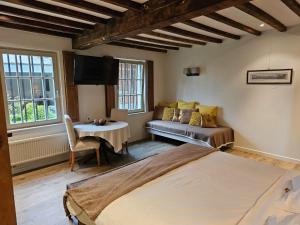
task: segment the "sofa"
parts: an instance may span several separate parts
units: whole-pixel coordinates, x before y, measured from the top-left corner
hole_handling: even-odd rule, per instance
[[[182,142],[195,144],[203,146],[211,147],[220,149],[231,145],[234,143],[234,132],[232,128],[218,125],[215,127],[209,127],[193,126],[188,123],[182,123],[178,121],[170,120],[163,120],[162,116],[156,116],[157,112],[155,111],[153,120],[146,123],[146,128],[148,133],[155,137],[155,135],[177,140]],[[165,107],[169,108],[169,105],[159,106],[154,107],[157,111],[157,107]],[[172,107],[174,107],[174,103],[172,103]]]

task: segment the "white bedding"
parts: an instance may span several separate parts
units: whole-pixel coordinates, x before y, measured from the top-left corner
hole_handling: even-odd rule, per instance
[[[216,152],[192,162],[158,178],[140,187],[116,200],[106,207],[98,217],[95,222],[90,221],[82,211],[73,202],[68,202],[68,207],[73,215],[76,215],[83,222],[88,225],[204,225],[233,225],[237,224],[242,225],[264,225],[267,218],[275,212],[266,210],[270,205],[269,201],[273,202],[276,197],[275,190],[279,189],[280,184],[286,180],[285,170],[251,160],[242,158],[221,152]]]

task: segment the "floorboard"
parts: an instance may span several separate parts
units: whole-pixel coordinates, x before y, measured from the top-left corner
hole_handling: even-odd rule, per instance
[[[82,163],[76,166],[74,172],[70,172],[69,166],[67,162],[34,171],[13,177],[15,197],[18,225],[67,225],[71,224],[65,216],[63,208],[62,199],[66,186],[66,184],[80,180],[90,176],[139,159],[161,152],[165,151],[173,147],[175,143],[169,143],[158,141],[144,141],[146,142],[137,143],[130,146],[129,149],[130,154],[120,157],[121,156],[110,155],[111,165],[109,165],[102,163],[101,167],[96,167],[96,161],[92,161],[86,164]],[[287,169],[300,169],[300,165],[289,163],[260,156],[252,153],[248,153],[231,149],[227,151],[232,154],[270,164]]]

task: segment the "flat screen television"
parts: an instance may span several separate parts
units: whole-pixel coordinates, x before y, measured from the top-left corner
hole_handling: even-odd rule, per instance
[[[99,57],[76,55],[75,58],[74,79],[74,83],[78,85],[82,84],[91,85],[118,85],[119,69],[119,60],[109,56]]]

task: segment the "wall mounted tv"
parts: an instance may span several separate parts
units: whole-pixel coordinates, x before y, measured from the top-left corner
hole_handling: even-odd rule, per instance
[[[109,56],[99,57],[76,55],[75,58],[74,81],[74,83],[78,85],[82,84],[89,85],[118,85],[119,69],[119,60]]]

